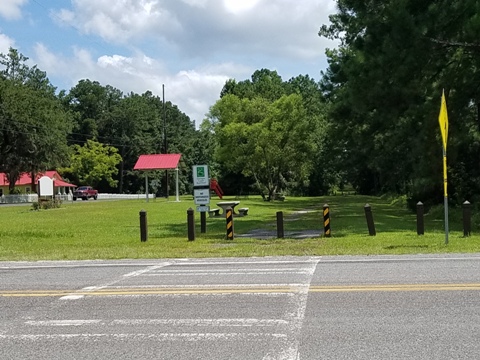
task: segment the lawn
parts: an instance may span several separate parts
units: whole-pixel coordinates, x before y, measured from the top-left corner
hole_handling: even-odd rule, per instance
[[[445,245],[443,207],[434,209],[425,215],[425,235],[419,237],[416,232],[416,216],[401,206],[382,198],[348,195],[339,195],[319,198],[288,198],[282,202],[265,202],[259,197],[242,198],[240,206],[250,208],[247,216],[234,219],[234,235],[245,234],[254,229],[264,229],[276,232],[276,213],[281,210],[284,214],[285,231],[304,230],[318,230],[319,237],[306,239],[258,239],[235,236],[233,241],[226,239],[226,222],[224,218],[207,218],[207,233],[200,233],[200,214],[195,212],[196,232],[196,241],[188,241],[187,228],[187,210],[195,207],[191,196],[181,197],[178,203],[175,199],[137,200],[98,201],[93,200],[64,203],[59,209],[33,211],[32,206],[0,206],[0,260],[74,260],[83,259],[170,258],[295,255],[328,255],[434,253],[455,252],[459,253],[480,252],[480,233],[477,223],[473,221],[472,237],[463,237],[461,218],[461,209],[450,209],[450,222],[449,244]],[[323,206],[326,202],[330,208],[332,237],[320,237],[323,226]],[[363,207],[367,203],[371,204],[377,236],[369,236]],[[148,241],[140,242],[140,210],[147,211]],[[212,206],[218,200],[213,197]]]

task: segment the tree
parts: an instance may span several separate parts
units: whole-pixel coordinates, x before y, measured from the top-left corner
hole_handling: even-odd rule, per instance
[[[241,98],[245,98],[252,99],[259,96],[267,99],[271,101],[277,100],[277,99],[286,94],[285,85],[277,72],[267,69],[261,69],[254,72],[251,77],[251,80],[245,80],[237,83],[234,79],[231,79],[226,82],[221,92],[220,96],[222,97],[228,94],[236,95]]]
[[[81,184],[87,184],[95,187],[103,180],[107,181],[111,186],[115,186],[117,181],[113,179],[113,175],[118,171],[116,167],[121,161],[121,157],[118,153],[116,148],[102,144],[93,140],[88,140],[84,146],[72,145],[72,152],[70,166],[65,168],[60,169],[60,172],[70,176]]]
[[[0,65],[4,66],[0,73],[0,131],[3,135],[0,139],[0,169],[6,173],[9,181],[10,187],[9,191],[13,192],[16,181],[23,172],[32,172],[32,190],[35,191],[35,176],[37,171],[60,165],[66,160],[67,148],[66,138],[71,129],[70,117],[62,109],[58,100],[55,96],[55,88],[50,84],[45,72],[38,69],[36,65],[31,68],[24,63],[29,59],[21,54],[16,49],[10,48],[8,54],[0,54]]]
[[[26,63],[29,58],[18,52],[18,50],[10,47],[7,54],[0,53],[0,64],[4,69],[0,71],[0,75],[4,78],[12,81],[18,84],[22,84],[28,86],[28,87],[42,92],[49,95],[54,96],[56,88],[52,85],[47,77],[46,72],[42,71],[35,65],[30,68]]]
[[[99,130],[100,136],[104,139],[113,139],[123,159],[118,177],[120,185],[120,191],[137,191],[143,188],[144,182],[139,172],[132,170],[139,156],[143,154],[166,153],[181,153],[182,157],[179,175],[179,188],[181,192],[186,192],[190,182],[190,171],[194,158],[199,150],[195,142],[198,136],[194,125],[186,115],[179,110],[177,106],[167,101],[163,110],[163,100],[149,92],[141,94],[130,93],[114,107],[108,119]],[[175,177],[169,177],[169,190],[174,188]],[[165,177],[162,188],[166,189]]]
[[[272,199],[276,192],[286,189],[289,183],[305,179],[308,173],[309,161],[313,149],[305,110],[303,106],[301,96],[295,95],[283,96],[271,103],[266,99],[258,97],[251,100],[247,99],[241,99],[234,95],[226,95],[211,108],[210,115],[213,122],[218,122],[215,128],[218,144],[216,155],[218,162],[225,164],[229,171],[240,171],[243,175],[253,177],[261,191],[266,194],[265,199]]]
[[[30,69],[25,63],[29,58],[23,55],[24,54],[19,53],[17,49],[10,47],[8,54],[0,53],[0,65],[3,65],[4,69],[0,71],[3,78],[11,80],[18,83],[24,83],[28,79],[29,75]]]
[[[449,144],[449,178],[480,178],[480,164],[468,161],[478,150],[478,120],[476,114],[480,96],[478,87],[480,62],[476,55],[480,48],[476,45],[480,29],[477,1],[439,1],[389,0],[381,3],[356,0],[337,0],[338,12],[330,17],[331,24],[322,26],[319,35],[340,41],[340,46],[335,50],[328,51],[329,66],[322,81],[322,88],[331,104],[329,115],[329,136],[334,139],[332,152],[347,179],[362,193],[374,193],[391,192],[404,194],[422,201],[442,199],[431,194],[441,194],[441,148],[437,121],[442,87],[446,89],[451,130]],[[451,195],[459,201],[467,189],[465,181],[462,189],[452,182]],[[459,173],[466,170],[468,175]]]
[[[284,82],[275,70],[262,69],[256,71],[252,74],[251,79],[238,82],[233,79],[228,80],[225,84],[220,95],[222,99],[228,95],[234,95],[241,99],[253,100],[259,98],[264,99],[268,102],[278,101],[282,96],[295,95],[300,96],[305,115],[305,120],[308,125],[310,133],[309,144],[312,148],[312,156],[306,159],[304,169],[309,169],[310,173],[298,181],[290,181],[286,178],[284,186],[288,184],[288,190],[292,193],[306,195],[320,195],[326,193],[336,180],[333,170],[325,167],[325,162],[330,158],[325,152],[324,146],[326,139],[326,109],[325,100],[320,89],[320,85],[307,75],[300,75]],[[219,163],[218,167],[222,172],[222,183],[226,183],[238,193],[249,187],[251,183],[250,179],[240,173],[236,173],[223,163]],[[250,116],[255,121],[261,121],[255,118],[255,108]],[[258,112],[258,117],[263,117],[263,113]],[[216,120],[214,116],[210,121],[215,122]],[[234,180],[229,182],[229,178]]]
[[[120,102],[123,96],[121,91],[111,86],[102,86],[99,82],[83,79],[67,93],[61,91],[60,97],[64,105],[65,109],[72,113],[74,123],[74,127],[70,142],[75,143],[84,142],[88,139],[95,139],[105,141],[101,137],[102,128],[108,125],[113,112]],[[104,142],[113,142],[109,138]]]

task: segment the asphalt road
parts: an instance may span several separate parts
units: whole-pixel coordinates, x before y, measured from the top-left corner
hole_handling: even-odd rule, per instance
[[[455,255],[429,256],[327,257],[286,257],[272,258],[139,260],[58,262],[0,262],[0,359],[405,359],[476,359],[480,357],[480,255]]]

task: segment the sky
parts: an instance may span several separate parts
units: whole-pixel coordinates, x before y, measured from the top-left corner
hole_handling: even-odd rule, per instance
[[[57,90],[69,90],[82,79],[97,81],[102,85],[111,85],[127,94],[131,92],[140,94],[149,91],[161,98],[163,85],[165,90],[165,99],[177,105],[198,127],[213,104],[219,99],[220,92],[227,79],[239,81],[250,79],[253,72],[264,68],[277,71],[284,81],[299,75],[307,75],[318,81],[321,73],[327,66],[325,48],[335,48],[336,43],[318,36],[319,27],[329,23],[328,16],[336,12],[336,0],[0,0],[0,52],[6,54],[11,46],[30,59],[28,65],[36,65],[45,72]]]

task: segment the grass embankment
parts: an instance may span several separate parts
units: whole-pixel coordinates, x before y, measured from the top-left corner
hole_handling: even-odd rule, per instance
[[[308,239],[275,239],[263,240],[237,237],[232,241],[226,240],[225,218],[207,218],[207,230],[205,234],[200,233],[200,216],[196,212],[196,241],[187,242],[187,209],[195,206],[191,197],[184,197],[178,202],[157,199],[148,203],[143,200],[101,201],[78,201],[74,203],[64,203],[60,209],[33,211],[31,206],[0,206],[0,260],[63,260],[86,259],[229,257],[234,256],[309,255],[439,253],[446,252],[480,252],[480,237],[477,224],[473,223],[473,235],[464,239],[461,221],[461,209],[450,209],[450,225],[449,244],[445,245],[443,208],[431,211],[425,215],[425,236],[416,235],[416,215],[401,207],[381,198],[349,195],[316,198],[289,198],[284,202],[264,202],[259,196],[241,200],[240,206],[250,208],[248,216],[234,219],[235,234],[244,234],[253,229],[265,229],[276,231],[276,211],[284,211],[285,231],[316,229],[320,232],[323,228],[322,206],[327,202],[330,207],[332,238],[319,237]],[[363,208],[367,202],[372,206],[377,235],[369,237]],[[140,210],[147,210],[148,232],[148,242],[140,242],[139,217]],[[294,213],[301,210],[310,210],[299,214]],[[212,198],[212,206],[217,201]]]

